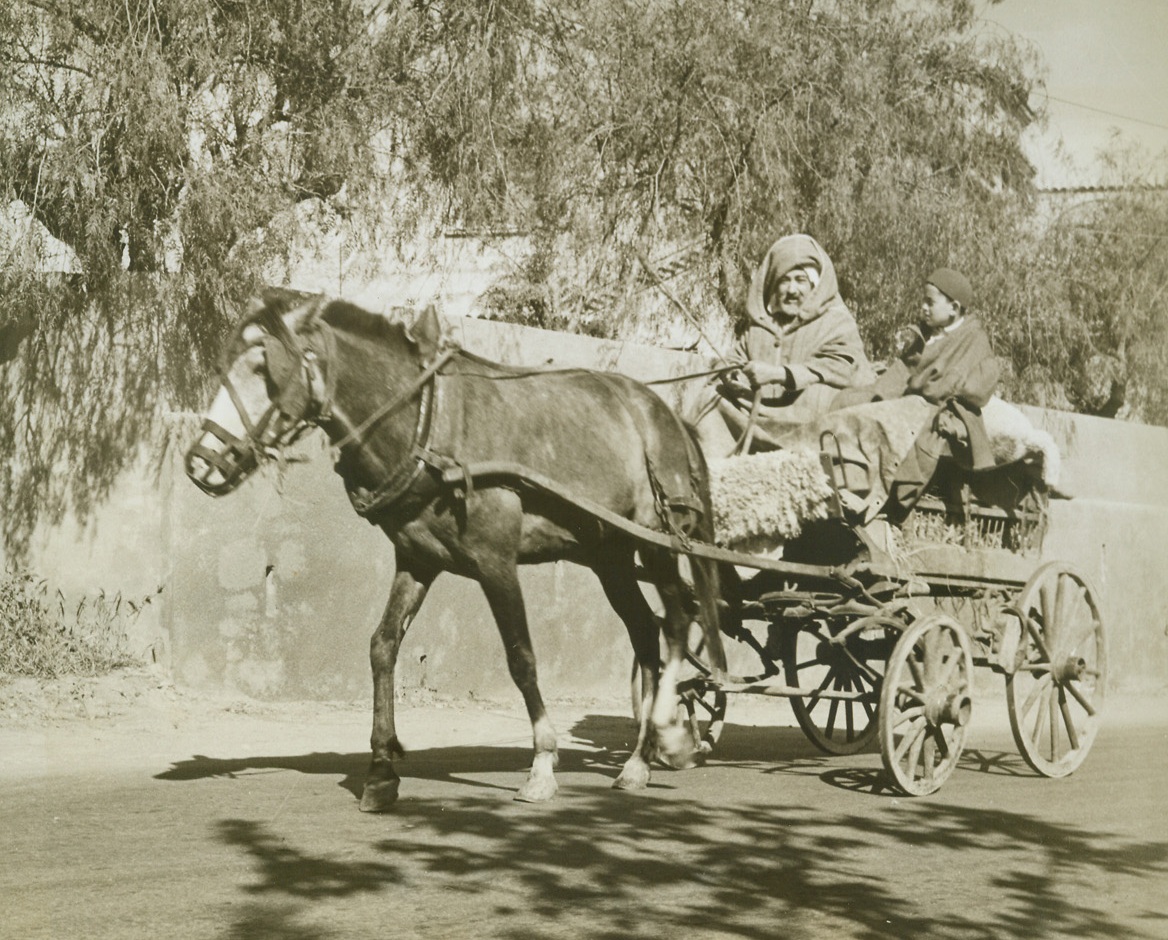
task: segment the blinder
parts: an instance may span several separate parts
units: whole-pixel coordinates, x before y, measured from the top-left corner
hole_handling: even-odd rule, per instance
[[[275,318],[275,329],[265,333],[259,344],[263,351],[270,404],[258,420],[253,423],[228,373],[229,367],[224,368],[223,385],[234,405],[244,427],[245,436],[240,438],[209,418],[203,421],[202,431],[223,445],[216,450],[204,445],[201,438],[187,452],[185,462],[187,474],[201,490],[215,496],[232,492],[256,469],[264,456],[297,440],[310,426],[309,421],[327,416],[329,409],[328,394],[316,352],[303,344],[298,336],[288,330],[282,319]],[[213,484],[210,478],[216,471],[222,479]],[[196,467],[195,458],[203,462],[203,467]],[[282,427],[281,418],[292,425]],[[331,337],[324,337],[327,349]]]
[[[305,417],[312,403],[313,397],[307,374],[308,366],[306,360],[307,352],[291,349],[286,341],[277,336],[267,335],[262,342],[269,381],[274,393],[271,399],[281,412],[289,418],[300,419]]]

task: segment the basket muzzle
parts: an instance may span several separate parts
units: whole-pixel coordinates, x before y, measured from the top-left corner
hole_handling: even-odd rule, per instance
[[[210,419],[205,419],[202,426],[203,436],[188,449],[185,458],[185,467],[187,475],[200,490],[212,496],[221,496],[234,491],[258,468],[261,456],[258,444],[238,437]],[[208,446],[208,436],[214,438],[220,446]]]

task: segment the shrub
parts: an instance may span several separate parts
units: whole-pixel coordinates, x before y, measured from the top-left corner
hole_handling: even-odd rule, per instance
[[[148,596],[140,604],[124,601],[120,593],[110,597],[101,591],[96,597],[84,597],[75,608],[68,608],[60,590],[50,599],[46,581],[26,572],[7,572],[0,580],[0,674],[51,679],[66,675],[97,676],[140,661],[127,650],[126,629],[151,600]]]

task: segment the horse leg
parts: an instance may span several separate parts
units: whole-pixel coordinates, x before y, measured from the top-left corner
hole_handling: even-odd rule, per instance
[[[396,661],[401,642],[434,579],[434,574],[420,576],[402,566],[399,558],[399,568],[395,574],[389,599],[381,620],[370,641],[370,658],[373,681],[373,722],[371,738],[371,765],[362,793],[360,808],[362,812],[385,812],[397,799],[400,780],[393,766],[393,757],[405,757],[396,732],[394,712],[394,677]]]
[[[691,619],[686,601],[686,592],[678,570],[677,558],[664,550],[642,549],[642,560],[650,579],[657,589],[666,612],[663,623],[667,646],[667,659],[658,681],[651,718],[658,745],[659,756],[672,767],[681,768],[693,766],[696,762],[693,738],[683,727],[678,717],[679,696],[677,690],[678,679],[685,656]]]
[[[647,602],[633,573],[633,552],[631,547],[626,551],[605,553],[595,569],[605,594],[614,610],[626,626],[641,675],[641,690],[640,722],[636,746],[613,785],[616,789],[643,789],[648,785],[655,741],[650,731],[650,715],[656,695],[660,658],[658,620]]]
[[[480,582],[503,641],[510,675],[523,696],[533,730],[534,758],[529,776],[514,798],[526,802],[542,802],[552,799],[558,788],[553,771],[558,762],[556,735],[546,711],[538,686],[536,664],[516,565],[513,560],[510,564],[494,564],[491,573],[480,575]]]

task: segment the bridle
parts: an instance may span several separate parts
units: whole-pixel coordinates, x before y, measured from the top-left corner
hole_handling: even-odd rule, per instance
[[[330,330],[320,324],[310,340],[292,331],[277,313],[266,310],[239,331],[241,337],[250,325],[259,325],[265,334],[258,344],[263,348],[267,380],[274,393],[269,396],[269,404],[258,418],[253,420],[230,374],[233,361],[225,362],[221,369],[221,383],[232,403],[244,429],[244,437],[239,437],[209,418],[203,420],[201,430],[205,433],[186,451],[185,466],[187,474],[198,487],[211,495],[218,496],[233,492],[267,459],[276,457],[318,423],[328,418],[331,410],[332,384],[322,364],[334,343]],[[203,444],[204,436],[208,434],[223,446],[213,449]],[[212,471],[217,471],[222,481],[211,482]],[[203,462],[204,469],[195,465],[195,457]]]
[[[415,476],[412,457],[423,450],[430,425],[433,382],[440,369],[459,351],[456,346],[442,346],[410,383],[355,426],[335,404],[336,377],[334,368],[336,342],[331,326],[318,320],[305,335],[292,330],[278,313],[266,309],[252,322],[264,328],[263,348],[268,382],[272,390],[268,406],[254,422],[230,374],[231,363],[225,363],[221,371],[223,386],[235,408],[245,431],[240,438],[209,418],[203,421],[202,431],[223,445],[215,451],[203,444],[203,436],[186,452],[186,471],[194,483],[212,496],[224,495],[235,490],[267,459],[276,457],[313,427],[332,421],[345,430],[332,446],[336,452],[363,445],[367,431],[420,396],[422,400],[418,424],[406,464],[372,493],[350,494],[358,513],[365,515],[392,502]],[[211,472],[217,471],[222,482],[211,483]],[[202,472],[194,463],[195,457],[205,463]]]

